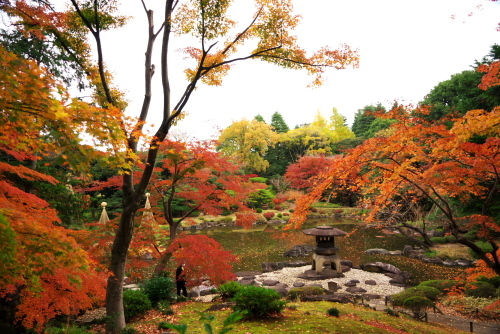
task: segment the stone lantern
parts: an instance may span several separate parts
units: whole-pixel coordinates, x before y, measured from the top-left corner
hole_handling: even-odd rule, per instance
[[[315,270],[318,275],[322,273],[324,262],[330,262],[333,270],[333,262],[337,273],[341,275],[342,271],[340,260],[337,254],[339,248],[335,246],[335,236],[345,236],[347,233],[331,226],[318,226],[315,228],[303,230],[303,234],[316,236],[316,247],[314,250],[312,266],[312,270]]]

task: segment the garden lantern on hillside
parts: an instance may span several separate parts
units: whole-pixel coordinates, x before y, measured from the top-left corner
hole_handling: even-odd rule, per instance
[[[329,226],[323,226],[318,226],[315,228],[303,230],[303,234],[316,236],[316,247],[314,250],[312,265],[312,270],[315,270],[319,274],[322,272],[324,263],[329,261],[333,270],[333,263],[338,274],[342,274],[340,259],[337,254],[339,248],[335,246],[335,236],[345,236],[347,233],[339,229]]]

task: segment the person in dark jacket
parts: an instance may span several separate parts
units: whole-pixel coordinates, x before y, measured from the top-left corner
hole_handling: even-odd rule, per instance
[[[184,268],[185,264],[182,264],[177,268],[176,273],[176,277],[177,295],[180,296],[181,294],[181,290],[183,296],[187,297],[187,293],[185,275]]]

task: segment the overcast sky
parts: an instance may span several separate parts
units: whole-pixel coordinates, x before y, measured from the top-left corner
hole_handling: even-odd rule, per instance
[[[194,137],[205,139],[217,135],[217,129],[222,129],[243,118],[251,119],[259,113],[269,123],[274,112],[280,112],[291,129],[297,124],[310,123],[318,110],[328,117],[334,107],[352,123],[356,111],[370,104],[381,103],[388,107],[396,100],[403,103],[417,103],[439,82],[449,79],[451,75],[465,70],[488,53],[492,44],[500,42],[500,32],[495,31],[500,19],[500,3],[483,0],[355,0],[293,0],[296,12],[302,16],[302,23],[297,32],[301,45],[311,52],[325,45],[335,47],[345,42],[360,53],[360,68],[339,71],[332,69],[326,73],[327,82],[321,88],[306,88],[312,79],[303,72],[282,69],[260,61],[248,61],[237,64],[219,87],[210,87],[200,84],[186,107],[189,114],[176,128]],[[119,86],[126,91],[130,101],[129,112],[137,116],[143,96],[143,73],[146,21],[140,0],[127,0],[126,14],[134,17],[126,28],[105,36],[105,56]],[[170,56],[175,70],[171,76],[174,102],[187,84],[181,71],[185,66],[182,53],[173,51]],[[247,22],[251,18],[246,6],[236,7],[241,0],[235,0],[234,11]],[[156,25],[161,24],[161,7],[156,9]],[[154,103],[152,112],[161,113],[161,105]],[[155,75],[156,85],[160,89],[160,75]],[[145,0],[147,4],[161,3],[165,1]],[[174,45],[173,50],[180,48],[183,43]],[[155,51],[160,50],[159,40]],[[158,90],[156,98],[161,98]]]

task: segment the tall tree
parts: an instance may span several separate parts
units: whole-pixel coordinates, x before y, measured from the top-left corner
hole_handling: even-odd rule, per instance
[[[68,230],[61,226],[61,220],[52,206],[36,194],[42,190],[42,184],[56,185],[60,183],[54,178],[28,167],[42,155],[60,156],[62,164],[78,169],[79,162],[84,166],[83,154],[88,148],[79,144],[79,132],[101,134],[104,141],[105,135],[100,130],[102,124],[95,114],[103,110],[90,106],[77,114],[72,114],[72,110],[80,110],[84,105],[77,101],[69,100],[63,86],[45,69],[32,60],[20,57],[0,46],[0,125],[2,129],[0,136],[0,151],[5,161],[0,161],[0,242],[2,249],[0,264],[0,298],[11,298],[18,293],[19,303],[15,306],[16,318],[26,327],[42,330],[45,323],[58,314],[74,315],[104,299],[105,274],[98,271],[98,266],[76,241],[73,236],[76,232]],[[90,132],[85,124],[98,127]]]
[[[342,115],[338,112],[337,108],[332,108],[332,114],[330,117],[330,128],[333,133],[333,141],[336,142],[347,139],[354,138],[355,134],[350,130],[346,123],[346,117]]]
[[[436,120],[444,117],[449,114],[465,115],[469,110],[482,109],[489,111],[500,104],[500,87],[486,86],[482,85],[482,80],[488,80],[488,76],[484,76],[483,72],[491,66],[500,59],[500,45],[493,45],[489,53],[481,60],[476,62],[472,69],[468,70],[452,75],[450,79],[441,82],[430,91],[429,94],[418,104],[430,106],[431,112],[427,115],[420,115],[428,120]]]
[[[371,124],[375,121],[376,118],[374,114],[377,112],[385,112],[385,109],[380,103],[375,106],[371,105],[366,106],[362,109],[360,109],[356,112],[354,120],[351,128],[353,133],[358,137],[369,138],[368,132]]]
[[[6,8],[24,23],[23,27],[50,27],[39,31],[39,36],[50,33],[57,37],[57,41],[66,42],[55,46],[77,50],[79,55],[88,55],[92,50],[71,37],[85,37],[85,32],[89,33],[96,44],[97,64],[91,64],[92,57],[84,57],[85,62],[79,63],[90,76],[90,83],[95,87],[94,104],[107,108],[107,113],[122,121],[121,131],[116,131],[120,136],[124,134],[126,138],[114,145],[114,159],[124,152],[128,154],[122,166],[123,182],[123,208],[113,245],[110,266],[111,274],[108,281],[106,308],[111,320],[107,327],[107,332],[118,333],[125,327],[122,298],[122,283],[125,273],[127,253],[134,231],[134,219],[153,173],[159,145],[165,138],[175,120],[181,116],[187,103],[199,82],[220,86],[222,78],[236,62],[251,59],[260,59],[286,68],[304,69],[314,76],[313,85],[321,85],[323,72],[329,67],[340,69],[349,66],[357,66],[357,54],[344,45],[336,51],[324,47],[310,56],[298,46],[296,37],[291,34],[298,24],[299,17],[293,13],[292,1],[284,0],[279,2],[256,0],[256,10],[245,27],[237,27],[227,14],[232,2],[226,0],[190,1],[164,0],[165,8],[160,28],[156,30],[153,19],[154,15],[143,0],[144,10],[148,20],[148,34],[144,65],[145,91],[143,105],[134,124],[128,123],[123,112],[125,107],[119,92],[112,87],[110,74],[106,72],[101,34],[104,29],[114,26],[119,20],[114,14],[118,4],[114,1],[103,1],[71,0],[72,10],[65,13],[57,13],[49,1],[32,2],[22,1],[2,1],[2,10]],[[156,131],[148,141],[148,154],[145,168],[137,184],[131,171],[144,125],[148,117],[152,94],[152,78],[155,71],[153,64],[153,44],[162,33],[160,54],[161,64],[159,70],[162,80],[162,101],[161,120]],[[175,104],[170,95],[169,64],[167,57],[174,33],[193,36],[198,44],[185,49],[186,54],[195,61],[195,66],[186,70],[188,82],[179,100]],[[241,47],[251,40],[256,46],[249,54],[239,53]],[[62,18],[68,23],[69,29],[58,25]]]
[[[289,131],[290,130],[283,117],[279,112],[276,112],[272,114],[271,125],[277,133],[285,133]]]
[[[263,158],[269,149],[277,142],[279,136],[273,131],[271,126],[265,123],[254,120],[250,121],[246,120],[233,122],[230,126],[223,130],[218,140],[219,142],[217,149],[222,152],[234,158],[238,163],[242,163],[250,171],[254,171],[258,172],[266,170],[270,163]]]
[[[266,187],[266,185],[248,181],[240,172],[240,167],[230,161],[220,153],[212,150],[212,142],[200,142],[187,145],[183,143],[165,140],[159,148],[164,156],[159,163],[158,167],[168,172],[168,178],[154,179],[153,186],[160,198],[157,200],[163,205],[163,217],[167,222],[170,228],[169,244],[177,237],[178,227],[196,211],[206,214],[218,215],[226,211],[238,211],[241,216],[250,214],[250,210],[246,205],[246,200],[252,192]],[[166,251],[162,254],[154,273],[159,275],[163,272],[172,253]],[[181,216],[174,216],[173,205],[175,199],[183,199],[185,210]],[[236,224],[245,226],[246,221],[239,219]]]

